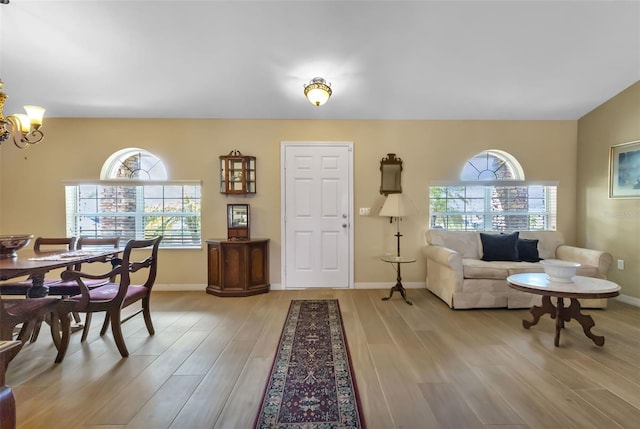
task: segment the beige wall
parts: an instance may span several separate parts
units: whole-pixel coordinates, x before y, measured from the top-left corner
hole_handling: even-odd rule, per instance
[[[605,249],[612,253],[614,260],[614,265],[609,273],[609,278],[621,285],[623,294],[640,299],[640,199],[608,199],[609,146],[632,141],[640,140],[640,81],[636,83],[580,119],[578,123],[578,176],[577,237],[579,244],[589,247]],[[625,266],[623,272],[616,268],[616,259],[625,260]]]
[[[354,141],[355,193],[353,224],[355,228],[355,283],[393,282],[396,273],[379,259],[381,254],[395,252],[394,226],[381,217],[357,217],[359,207],[371,207],[374,215],[383,201],[379,193],[379,160],[391,151],[404,160],[403,188],[419,210],[419,214],[402,222],[402,254],[418,256],[418,262],[402,268],[405,282],[425,282],[425,264],[419,253],[423,242],[422,233],[426,229],[428,184],[432,181],[457,180],[465,159],[485,149],[501,149],[513,155],[521,162],[528,180],[559,180],[559,228],[569,242],[575,242],[577,125],[577,121],[493,121],[233,120],[66,119],[46,118],[44,130],[47,136],[44,142],[25,151],[4,144],[0,161],[0,233],[30,233],[49,236],[64,235],[65,229],[63,180],[97,179],[103,162],[115,151],[127,147],[142,147],[161,157],[167,165],[170,177],[175,180],[198,179],[203,180],[203,237],[225,237],[225,209],[228,202],[248,202],[251,206],[251,236],[271,238],[271,282],[280,284],[280,141]],[[218,192],[218,156],[234,149],[257,157],[258,194],[250,197],[226,197]],[[158,282],[162,284],[206,284],[206,254],[204,250],[162,250]]]

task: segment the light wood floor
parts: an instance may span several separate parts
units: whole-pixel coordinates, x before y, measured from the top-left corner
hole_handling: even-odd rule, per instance
[[[88,342],[80,345],[80,333],[73,334],[71,347],[62,365],[53,364],[55,354],[48,332],[42,332],[38,341],[25,347],[9,367],[7,381],[13,388],[18,404],[18,428],[176,428],[249,428],[255,417],[291,299],[332,298],[339,299],[367,428],[640,428],[640,309],[612,300],[607,310],[585,310],[597,321],[593,332],[607,337],[603,348],[593,345],[574,320],[561,335],[561,348],[553,347],[554,322],[547,316],[529,331],[522,329],[521,319],[528,316],[528,310],[482,310],[454,311],[424,289],[407,291],[415,306],[406,305],[396,293],[391,301],[381,302],[385,290],[330,291],[276,291],[249,298],[219,298],[199,292],[155,292],[152,301],[156,336],[148,337],[141,316],[123,325],[131,357],[122,360],[110,336],[98,337],[102,317],[96,317]]]

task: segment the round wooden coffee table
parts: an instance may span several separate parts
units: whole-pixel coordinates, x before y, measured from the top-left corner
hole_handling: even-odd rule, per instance
[[[596,324],[591,316],[583,314],[578,299],[609,298],[619,295],[620,286],[610,281],[592,277],[574,276],[570,282],[564,282],[550,281],[545,273],[525,273],[508,276],[507,281],[510,287],[520,291],[542,295],[542,306],[533,306],[530,312],[533,317],[533,321],[523,320],[522,325],[526,330],[537,324],[542,315],[549,314],[551,318],[556,320],[555,347],[559,346],[560,333],[565,323],[573,319],[580,323],[586,336],[590,338],[598,346],[604,346],[605,337],[595,335],[590,331]],[[569,307],[564,306],[563,298],[570,298],[570,303]],[[556,297],[558,302],[555,306],[551,301],[551,297]]]

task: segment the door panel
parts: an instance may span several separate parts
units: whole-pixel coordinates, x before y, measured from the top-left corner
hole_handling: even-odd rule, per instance
[[[350,220],[352,210],[351,195],[352,186],[351,181],[352,160],[350,144],[326,144],[311,143],[307,144],[284,145],[283,150],[284,174],[283,207],[283,233],[283,284],[288,288],[325,287],[350,287],[352,282],[352,236]]]

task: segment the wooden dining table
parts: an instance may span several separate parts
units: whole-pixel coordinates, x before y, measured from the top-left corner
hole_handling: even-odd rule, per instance
[[[65,268],[70,268],[78,264],[97,262],[105,262],[110,258],[123,251],[121,248],[105,248],[103,249],[86,249],[70,251],[43,251],[37,252],[33,250],[23,250],[19,251],[16,257],[0,259],[0,280],[6,280],[17,277],[26,276],[31,276],[32,285],[26,295],[31,298],[35,298],[47,296],[49,289],[44,283],[44,278],[46,273],[53,270]]]
[[[86,249],[71,251],[43,251],[25,250],[19,251],[16,257],[0,259],[0,280],[8,280],[16,277],[27,276],[31,279],[32,285],[27,292],[27,298],[40,298],[48,295],[49,289],[44,283],[45,273],[58,269],[70,269],[79,264],[95,262],[106,262],[124,250],[120,248],[106,248],[104,249]],[[66,323],[72,311],[76,311],[75,302],[67,301],[61,299],[57,309],[61,322],[59,335],[52,330],[53,340],[59,353],[56,358],[56,363],[61,362],[65,354],[70,340],[71,328],[70,323]]]

